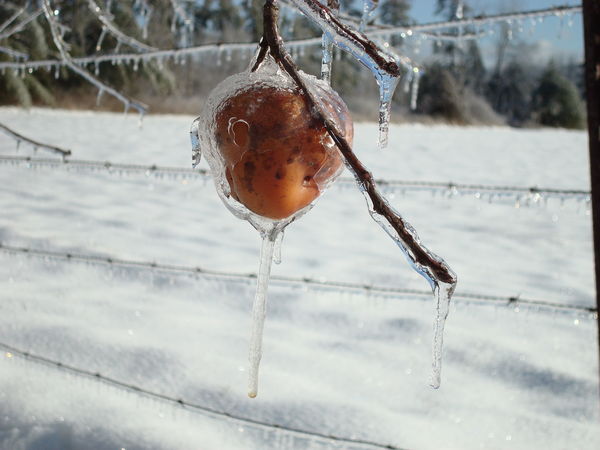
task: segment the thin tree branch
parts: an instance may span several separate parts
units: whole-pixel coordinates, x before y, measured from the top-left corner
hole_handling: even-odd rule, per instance
[[[42,9],[38,9],[33,13],[29,16],[17,24],[0,34],[0,40],[5,39],[20,31],[27,25],[32,21],[36,19],[38,16],[42,14]]]
[[[4,53],[7,54],[12,57],[17,58],[25,59],[25,60],[29,59],[29,55],[6,47],[0,46],[0,53]]]
[[[0,122],[0,129],[13,138],[18,142],[22,141],[31,144],[35,148],[39,148],[51,151],[59,154],[64,157],[71,155],[71,151],[64,149],[60,147],[47,144],[36,141],[21,134],[13,130]]]
[[[340,20],[336,16],[327,6],[323,5],[316,0],[290,0],[299,10],[318,24],[324,33],[328,34],[332,39],[336,46],[352,53],[354,57],[367,67],[372,70],[384,72],[391,76],[397,77],[401,75],[401,71],[397,63],[391,55],[386,54],[383,50],[378,47],[363,34],[349,27]]]
[[[10,24],[14,22],[15,19],[25,11],[25,7],[23,7],[19,9],[11,16],[4,22],[0,25],[0,32],[4,31]]]
[[[300,75],[298,69],[289,54],[284,47],[277,28],[278,8],[275,0],[266,0],[264,8],[264,32],[263,39],[269,47],[270,54],[290,76],[306,96],[309,103],[309,108],[318,120],[323,122],[329,134],[337,145],[346,162],[347,167],[351,170],[369,203],[372,216],[406,251],[407,256],[420,272],[431,280],[452,285],[456,284],[456,275],[443,260],[432,253],[422,245],[416,231],[394,210],[380,193],[372,175],[353,152],[349,143],[324,111]],[[376,46],[372,42],[365,46],[370,51]],[[380,220],[374,214],[381,216],[387,224]],[[382,65],[387,66],[387,62],[383,59]],[[307,0],[311,5],[313,0]]]
[[[115,89],[107,85],[91,74],[84,69],[75,64],[66,48],[67,46],[63,40],[59,31],[59,26],[54,14],[49,0],[41,0],[42,8],[50,27],[54,42],[60,53],[63,63],[74,72],[78,74],[97,87],[101,91],[106,92],[121,101],[125,106],[126,110],[132,107],[144,115],[147,110],[147,106],[122,94]]]

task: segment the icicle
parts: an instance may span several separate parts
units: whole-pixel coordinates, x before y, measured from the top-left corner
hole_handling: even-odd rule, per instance
[[[411,91],[410,90],[411,85],[414,75],[414,68],[410,68],[407,72],[404,79],[403,84],[403,92],[407,94]]]
[[[393,94],[398,84],[399,78],[382,73],[381,73],[377,80],[379,87],[379,130],[378,147],[381,149],[387,147],[388,141],[388,134]]]
[[[59,79],[60,75],[60,66],[58,65],[56,66],[55,67],[55,71],[54,75],[55,79]]]
[[[379,3],[379,0],[363,0],[363,11],[359,27],[359,31],[365,33],[366,27]]]
[[[104,89],[99,89],[97,94],[96,101],[96,106],[98,106],[100,105],[101,99],[104,93]]]
[[[249,352],[249,361],[250,365],[248,385],[248,397],[255,398],[258,391],[258,376],[259,366],[262,355],[262,343],[265,317],[266,313],[267,292],[276,239],[277,241],[279,232],[274,230],[263,234],[259,270],[257,281],[257,287],[252,314],[252,329]]]
[[[324,33],[322,37],[322,54],[321,75],[321,79],[323,80],[328,84],[330,84],[331,74],[331,69],[333,53],[333,41],[328,33]]]
[[[418,67],[414,67],[413,70],[414,75],[411,88],[410,106],[411,110],[415,111],[417,107],[418,94],[420,78],[421,78],[421,73]]]
[[[277,234],[274,246],[273,262],[276,264],[281,264],[282,259],[281,256],[281,249],[282,243],[284,236],[284,232],[283,230]]]
[[[201,160],[201,150],[199,136],[199,124],[197,118],[192,124],[190,132],[190,136],[192,147],[192,167],[195,168],[197,167]]]
[[[322,55],[321,74],[321,78],[328,84],[330,84],[331,74],[331,70],[333,57],[333,53],[334,43],[331,34],[327,33],[323,33],[322,38]],[[339,2],[336,6],[334,2],[334,6],[331,11],[337,16],[339,12]]]
[[[421,275],[429,282],[433,292],[436,305],[436,311],[434,323],[432,376],[429,384],[436,389],[440,386],[441,374],[441,365],[443,341],[443,334],[445,323],[449,310],[450,300],[456,286],[456,277],[450,269],[450,276],[454,283],[445,282],[440,279],[427,267],[419,263],[412,252],[406,245],[405,242],[395,229],[389,225],[386,219],[375,210],[370,196],[365,188],[362,192],[368,204],[371,217],[377,222],[396,243],[403,253],[415,271]],[[417,243],[421,242],[416,232],[411,225],[405,222],[406,229]],[[420,247],[434,259],[441,261],[441,259],[434,255],[425,248]],[[398,217],[402,216],[396,213]]]
[[[102,44],[107,33],[107,28],[103,26],[102,29],[101,33],[98,40],[95,48],[96,52],[99,52],[101,50]]]
[[[442,357],[443,349],[443,336],[445,324],[449,311],[451,297],[455,288],[455,284],[448,284],[439,282],[434,289],[434,294],[436,305],[436,312],[434,322],[434,333],[432,351],[433,356],[432,369],[430,384],[433,388],[437,389],[440,387],[441,379]]]

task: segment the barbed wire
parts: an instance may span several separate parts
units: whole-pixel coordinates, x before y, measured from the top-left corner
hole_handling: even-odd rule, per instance
[[[33,146],[35,149],[39,148],[51,151],[52,152],[60,154],[64,157],[70,155],[71,151],[60,147],[47,144],[34,140],[23,135],[13,130],[0,122],[0,131],[2,131],[6,134],[14,139],[17,143],[17,150],[21,142],[26,142]]]
[[[366,34],[370,37],[380,37],[387,38],[398,35],[410,36],[416,32],[428,32],[454,27],[474,25],[479,26],[492,23],[546,17],[581,13],[581,6],[563,5],[549,8],[519,12],[476,17],[450,21],[436,22],[410,26],[388,27],[369,30]],[[89,65],[96,65],[106,62],[114,64],[121,63],[132,63],[154,59],[163,60],[170,58],[176,61],[180,61],[189,56],[207,53],[211,54],[216,53],[236,51],[245,52],[254,52],[257,48],[258,44],[254,42],[239,42],[237,43],[215,43],[177,49],[168,49],[142,53],[125,53],[101,55],[94,55],[76,58],[72,58],[73,63],[81,67]],[[65,61],[55,60],[38,60],[36,61],[12,62],[0,62],[0,70],[11,69],[19,71],[33,70],[42,68],[49,69],[65,65]],[[311,46],[320,46],[322,42],[322,37],[294,40],[287,40],[284,45],[291,50]]]
[[[167,403],[185,410],[203,414],[216,419],[230,421],[272,431],[277,431],[299,436],[304,438],[338,442],[355,446],[399,450],[407,450],[394,445],[379,443],[371,440],[337,436],[337,435],[308,430],[241,416],[231,412],[221,411],[211,407],[146,389],[136,385],[103,375],[97,371],[81,368],[47,357],[35,354],[0,341],[0,346],[4,351],[4,357],[10,359],[16,356],[37,364],[48,366],[54,369],[91,380],[97,381],[118,389],[124,390],[135,395],[141,396]]]
[[[537,201],[543,198],[557,197],[562,199],[577,198],[588,202],[591,198],[591,190],[549,188],[533,186],[529,187],[502,185],[469,184],[450,182],[420,181],[380,179],[375,179],[376,183],[383,189],[394,190],[428,189],[455,194],[490,192],[499,195],[505,194],[538,196]],[[146,165],[123,163],[118,163],[107,161],[64,158],[62,159],[40,158],[25,156],[0,155],[0,164],[17,165],[25,165],[30,168],[39,167],[54,169],[59,168],[74,168],[86,170],[103,170],[113,173],[120,171],[150,175],[164,174],[187,177],[211,178],[211,174],[208,170],[155,165]],[[335,184],[355,186],[355,180],[349,177],[342,177]]]
[[[164,264],[148,261],[138,261],[88,254],[36,249],[28,247],[13,246],[0,242],[0,253],[17,254],[41,258],[50,258],[72,262],[96,263],[111,266],[127,267],[168,272],[194,274],[202,277],[240,281],[254,281],[257,275],[253,273],[239,273],[207,269],[197,266],[189,266]],[[299,278],[295,277],[272,275],[270,280],[275,284],[282,285],[312,287],[338,291],[359,292],[369,295],[377,295],[389,297],[405,297],[410,296],[431,299],[431,291],[402,288],[398,287],[315,279],[308,277]],[[520,306],[532,306],[552,310],[558,310],[597,314],[596,306],[577,305],[524,298],[519,295],[511,296],[498,296],[484,294],[455,292],[452,300],[473,301],[483,304],[490,304]]]

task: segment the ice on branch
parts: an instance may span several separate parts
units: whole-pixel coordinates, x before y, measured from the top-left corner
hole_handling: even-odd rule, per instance
[[[25,7],[23,7],[19,9],[11,16],[4,22],[0,25],[0,33],[1,33],[12,23],[25,11]]]
[[[182,25],[181,30],[181,40],[182,38],[181,47],[188,47],[192,41],[195,25],[193,16],[190,16],[185,7],[180,0],[171,0],[174,13],[171,30],[174,34],[176,30],[178,21]]]
[[[0,32],[0,40],[5,39],[19,32],[24,29],[27,25],[38,17],[42,14],[42,8],[34,12],[17,24],[10,28],[6,29],[2,32]],[[15,19],[9,20],[8,23],[12,23]],[[17,15],[15,18],[19,16]]]
[[[113,22],[110,13],[103,11],[94,0],[88,0],[88,5],[93,14],[94,14],[103,25],[103,29],[102,33],[104,34],[105,30],[111,33],[117,40],[123,44],[126,44],[140,52],[156,51],[156,47],[151,47],[120,31],[118,27]],[[101,43],[101,38],[96,48],[98,50]]]
[[[63,40],[60,30],[60,26],[58,22],[49,0],[41,0],[44,14],[49,24],[54,43],[60,53],[63,64],[95,86],[101,91],[113,96],[123,103],[126,111],[130,108],[134,108],[143,115],[147,111],[147,106],[122,94],[113,88],[107,85],[78,65],[74,62],[69,53],[67,44]]]
[[[11,137],[14,138],[17,143],[17,150],[20,143],[25,142],[31,145],[36,149],[42,149],[57,153],[64,157],[70,155],[72,151],[64,149],[60,147],[51,145],[36,141],[21,134],[13,130],[0,122],[0,130]]]

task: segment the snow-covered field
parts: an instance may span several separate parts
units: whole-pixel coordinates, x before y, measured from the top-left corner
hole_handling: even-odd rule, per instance
[[[426,296],[386,296],[275,283],[271,285],[258,399],[246,398],[247,350],[254,282],[226,281],[215,277],[12,254],[0,250],[0,449],[285,449],[368,448],[220,418],[145,397],[7,352],[6,345],[208,408],[277,425],[410,449],[594,449],[600,446],[597,330],[590,314],[456,299],[446,327],[442,388],[436,391],[428,387],[433,301]],[[258,268],[259,235],[246,223],[235,219],[219,201],[211,183],[199,177],[160,176],[102,170],[33,168],[0,163],[0,241],[6,245],[248,273]],[[516,296],[565,304],[594,306],[594,290],[590,216],[584,202],[552,200],[515,208],[515,198],[435,195],[425,191],[395,192],[390,201],[415,226],[424,242],[451,265],[459,277],[458,293]],[[357,124],[355,150],[378,178],[588,189],[587,134],[573,131],[407,125],[391,127],[391,148],[382,152],[375,150],[376,124]],[[358,189],[334,186],[305,217],[288,227],[283,246],[283,264],[273,267],[273,274],[426,290],[427,283],[410,269],[396,246],[370,218]],[[189,167],[191,156],[188,134],[192,116],[150,116],[140,130],[135,115],[1,108],[0,122],[39,140],[73,149],[73,158]],[[16,155],[14,141],[0,134],[0,154]],[[34,153],[24,144],[19,155]]]

